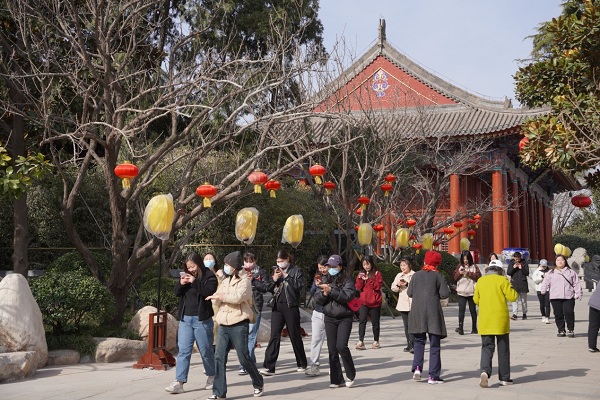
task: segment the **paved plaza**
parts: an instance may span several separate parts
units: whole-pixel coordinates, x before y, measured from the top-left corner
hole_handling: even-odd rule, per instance
[[[468,334],[461,336],[453,332],[457,325],[457,304],[452,304],[444,309],[449,337],[442,341],[442,378],[446,380],[444,385],[429,385],[426,380],[419,382],[412,381],[411,365],[412,355],[401,351],[405,344],[401,318],[382,317],[381,349],[360,351],[353,349],[357,339],[358,324],[354,325],[351,340],[351,349],[357,368],[356,387],[330,389],[327,371],[327,350],[324,346],[321,360],[323,373],[315,378],[297,372],[289,339],[283,341],[276,376],[265,377],[265,391],[263,397],[292,400],[299,399],[422,399],[449,398],[458,400],[475,399],[554,399],[600,399],[600,353],[587,352],[587,325],[589,292],[584,292],[584,299],[576,304],[576,338],[557,338],[555,324],[542,324],[536,296],[529,294],[529,320],[511,321],[511,371],[514,386],[498,387],[496,356],[489,389],[483,389],[478,386],[479,378],[480,336]],[[206,399],[212,392],[203,389],[205,380],[199,355],[194,353],[188,382],[185,386],[186,393],[175,395],[167,394],[164,389],[174,378],[174,370],[164,371],[132,369],[132,362],[101,364],[84,364],[49,367],[39,370],[34,378],[0,385],[0,400],[73,399]],[[228,367],[228,399],[251,398],[252,394],[250,377],[237,375],[237,361],[233,352]],[[262,343],[262,348],[257,349],[257,359],[262,363],[266,343]],[[365,343],[369,346],[372,339],[369,323]],[[470,319],[467,312],[465,331],[471,331]],[[310,336],[305,341],[305,350],[310,351]],[[302,323],[305,330],[310,333],[310,323]],[[425,371],[428,366],[426,353]]]

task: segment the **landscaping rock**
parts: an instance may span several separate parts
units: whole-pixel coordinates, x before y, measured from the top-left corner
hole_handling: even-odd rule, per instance
[[[23,379],[35,375],[37,368],[37,363],[38,357],[36,357],[35,351],[30,351],[26,352],[22,352],[0,353],[0,383]]]
[[[148,337],[149,319],[149,314],[158,312],[156,308],[152,306],[146,306],[139,310],[130,322],[128,326],[129,330],[136,332],[146,341]],[[176,349],[177,345],[178,322],[175,317],[170,314],[167,314],[167,326],[166,349],[170,351]]]
[[[48,351],[41,312],[32,294],[27,281],[21,274],[8,274],[0,283],[0,342],[7,352],[33,352],[36,369],[41,368],[46,364]]]
[[[80,362],[80,352],[73,350],[54,350],[48,352],[47,366],[56,365],[67,365],[76,364]]]
[[[137,361],[147,350],[147,343],[143,341],[125,339],[121,338],[93,338],[97,342],[97,346],[95,354],[95,362],[102,363],[106,363],[122,361]]]

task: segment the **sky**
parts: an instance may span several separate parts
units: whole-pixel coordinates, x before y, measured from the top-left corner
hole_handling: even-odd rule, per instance
[[[536,28],[542,23],[560,15],[562,9],[560,5],[563,0],[321,0],[319,14],[324,30],[323,35],[326,48],[330,53],[336,43],[342,36],[350,52],[358,58],[377,42],[379,18],[386,19],[386,39],[399,51],[431,72],[459,87],[491,100],[503,100],[505,96],[513,100],[514,106],[519,105],[515,99],[513,74],[525,63],[517,61],[529,58],[532,47],[532,40],[527,38],[537,32]]]

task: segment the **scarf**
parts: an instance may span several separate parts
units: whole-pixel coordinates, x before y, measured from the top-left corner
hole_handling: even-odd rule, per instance
[[[423,270],[430,272],[428,271],[438,272],[438,268],[436,266],[428,265],[424,265],[426,266],[422,267],[422,271]]]

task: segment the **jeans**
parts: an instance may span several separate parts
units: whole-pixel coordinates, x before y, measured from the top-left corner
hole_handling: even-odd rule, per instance
[[[219,325],[215,355],[216,371],[213,389],[213,394],[220,397],[225,397],[227,392],[226,371],[226,363],[229,344],[232,343],[242,366],[248,373],[251,378],[253,387],[256,388],[262,388],[264,384],[263,378],[258,371],[256,364],[252,361],[248,352],[248,342],[249,324],[247,319],[241,322],[233,325]]]
[[[592,307],[589,307],[589,314],[588,337],[588,348],[593,349],[597,348],[597,343],[598,333],[600,329],[600,310],[596,309]]]
[[[380,329],[380,322],[381,306],[377,307],[370,308],[364,305],[362,305],[359,310],[359,340],[363,343],[366,331],[366,326],[369,314],[371,315],[371,319],[374,341],[379,341]]]
[[[490,378],[492,374],[492,361],[495,350],[495,340],[497,341],[498,349],[498,374],[500,381],[510,381],[510,353],[509,334],[503,335],[481,335],[482,343],[480,367]]]
[[[513,302],[512,305],[512,313],[517,316],[518,308],[518,304],[520,301],[521,305],[522,312],[524,315],[527,314],[527,294],[528,293],[524,292],[523,293],[519,292],[518,295],[517,301]]]
[[[436,379],[440,377],[441,367],[441,339],[439,335],[429,333],[430,348],[429,361],[429,377]],[[414,355],[411,372],[414,372],[418,367],[420,371],[423,371],[424,357],[425,345],[427,333],[414,333]]]
[[[574,331],[575,316],[574,311],[575,303],[575,299],[573,298],[571,299],[551,299],[551,303],[554,311],[555,318],[555,322],[559,332],[565,332],[565,322],[568,331]]]
[[[348,317],[343,319],[339,319],[325,316],[325,328],[326,332],[329,357],[330,373],[330,383],[339,385],[345,383],[342,371],[340,360],[341,356],[347,378],[354,381],[356,374],[356,370],[348,344],[352,328],[352,317]]]
[[[176,380],[180,382],[187,382],[187,380],[194,341],[196,342],[201,356],[206,375],[211,376],[215,376],[215,359],[213,347],[213,323],[212,317],[200,322],[197,316],[184,316],[179,323],[178,334],[178,345],[179,351],[176,362]]]
[[[295,355],[297,367],[302,368],[307,368],[307,360],[301,335],[300,328],[300,315],[298,306],[289,308],[286,303],[277,303],[271,314],[271,336],[265,353],[265,357],[263,367],[271,371],[275,371],[276,364],[279,354],[281,342],[281,332],[287,324],[289,338]]]
[[[319,361],[320,355],[326,336],[325,330],[324,313],[314,310],[313,311],[311,321],[311,329],[312,333],[311,346],[310,365],[320,365]]]
[[[248,344],[248,349],[251,360],[256,364],[255,350],[262,314],[260,311],[257,315],[256,320],[254,324],[250,323],[249,325]],[[242,365],[240,363],[239,367],[242,369]]]
[[[537,295],[540,307],[540,310],[542,317],[550,317],[550,301],[549,294],[547,291],[544,295],[539,291],[538,290]]]
[[[473,299],[473,296],[460,296],[459,294],[458,299],[459,313],[458,311],[459,324],[462,328],[464,321],[467,302],[468,304],[471,317],[472,321],[472,329],[474,332],[477,327],[477,315],[476,306]]]

